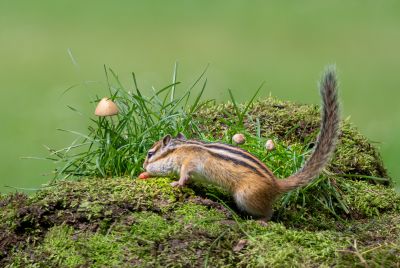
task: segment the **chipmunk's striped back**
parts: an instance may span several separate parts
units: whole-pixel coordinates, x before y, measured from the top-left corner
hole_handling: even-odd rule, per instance
[[[251,166],[251,169],[255,170],[264,176],[269,177],[273,177],[273,174],[268,168],[265,164],[256,157],[247,151],[239,147],[234,146],[227,144],[216,142],[218,143],[209,143],[196,140],[179,140],[182,142],[188,144],[192,144],[201,146],[210,152],[215,154],[219,157],[228,161],[234,162],[236,161],[240,164],[246,163],[247,167]]]

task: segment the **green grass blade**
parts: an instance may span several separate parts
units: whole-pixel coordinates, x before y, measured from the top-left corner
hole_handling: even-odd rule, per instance
[[[175,98],[175,92],[177,76],[178,64],[178,62],[175,62],[173,74],[173,78],[172,83],[173,85],[171,89],[171,96],[170,101],[172,102]]]

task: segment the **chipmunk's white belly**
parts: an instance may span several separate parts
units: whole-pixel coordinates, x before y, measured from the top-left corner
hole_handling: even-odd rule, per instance
[[[213,179],[208,177],[205,171],[203,163],[196,163],[195,168],[196,169],[191,169],[189,173],[189,180],[205,183],[213,183],[214,180]],[[181,167],[177,168],[179,169],[175,169],[172,173],[172,176],[174,176],[178,178],[179,179],[181,172]]]
[[[196,168],[192,173],[190,176],[190,179],[201,182],[203,182],[211,184],[216,184],[214,178],[212,178],[211,179],[210,174],[208,174],[205,168],[204,163],[197,163]]]

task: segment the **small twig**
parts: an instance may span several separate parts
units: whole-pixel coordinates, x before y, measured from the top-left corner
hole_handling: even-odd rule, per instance
[[[359,258],[361,262],[364,266],[364,267],[368,268],[369,267],[366,261],[362,255],[359,251],[357,247],[357,241],[355,238],[353,248],[355,249],[354,254]]]
[[[367,250],[361,253],[362,255],[372,251],[376,249],[380,248],[384,245],[381,245],[377,246],[373,248]]]
[[[115,226],[116,222],[116,221],[110,225],[106,233],[107,237],[109,235],[113,227]]]
[[[358,241],[354,240],[354,245],[353,243],[352,247],[354,250],[355,251],[349,250],[339,250],[337,251],[349,253],[356,255],[359,259],[360,261],[364,266],[365,268],[369,268],[369,266],[367,262],[362,255],[363,254],[366,252],[360,253],[357,247],[357,242]]]

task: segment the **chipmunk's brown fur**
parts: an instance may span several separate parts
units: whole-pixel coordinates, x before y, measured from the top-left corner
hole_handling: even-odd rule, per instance
[[[239,208],[254,216],[270,219],[272,212],[272,207],[275,200],[282,194],[298,187],[308,184],[313,178],[319,174],[328,161],[335,147],[338,134],[339,116],[339,110],[337,98],[337,83],[334,68],[328,68],[321,81],[320,88],[323,103],[321,128],[314,151],[309,159],[300,171],[286,179],[277,179],[267,167],[260,160],[241,148],[221,143],[209,143],[193,140],[188,140],[180,133],[175,139],[168,135],[153,145],[148,154],[144,163],[144,167],[151,176],[180,176],[179,180],[172,183],[171,186],[184,186],[189,179],[200,180],[215,184],[224,188],[231,192]]]

